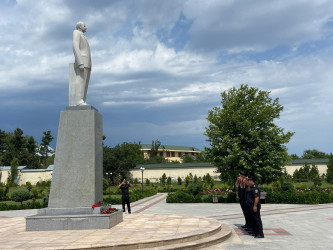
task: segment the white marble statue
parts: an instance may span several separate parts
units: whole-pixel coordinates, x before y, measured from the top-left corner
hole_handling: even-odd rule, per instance
[[[72,84],[70,78],[70,84],[75,85],[70,87],[70,106],[87,105],[86,100],[87,93],[90,76],[91,70],[91,57],[90,48],[87,39],[84,34],[87,29],[85,25],[81,20],[76,25],[76,30],[73,31],[73,50],[75,58],[74,68],[75,76],[73,71],[72,74]],[[71,92],[72,87],[72,94]]]

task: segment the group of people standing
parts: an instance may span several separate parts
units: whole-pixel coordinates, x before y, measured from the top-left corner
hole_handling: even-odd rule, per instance
[[[245,225],[240,226],[245,230],[251,235],[252,235],[256,238],[264,238],[262,223],[260,213],[261,206],[260,199],[260,190],[258,186],[255,182],[254,177],[250,176],[246,176],[242,174],[239,174],[236,180],[236,185],[238,188],[238,195],[240,203],[245,219]]]

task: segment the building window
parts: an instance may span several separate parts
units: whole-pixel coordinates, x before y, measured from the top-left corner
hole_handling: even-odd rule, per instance
[[[160,151],[159,156],[163,157],[163,152],[161,152]]]
[[[182,153],[180,152],[178,152],[178,157],[182,157]]]
[[[166,152],[166,157],[170,157],[170,152]]]
[[[171,157],[175,157],[175,152],[171,152]]]
[[[194,153],[191,154],[194,156]]]

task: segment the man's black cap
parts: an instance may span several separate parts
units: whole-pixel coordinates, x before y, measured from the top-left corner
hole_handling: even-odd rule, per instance
[[[253,180],[254,181],[255,180],[254,176],[248,176],[247,179],[249,180]]]

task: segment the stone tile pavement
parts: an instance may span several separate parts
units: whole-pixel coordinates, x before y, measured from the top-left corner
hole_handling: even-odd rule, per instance
[[[332,249],[333,243],[333,204],[307,205],[275,204],[263,204],[261,212],[265,236],[265,239],[256,239],[248,235],[239,228],[244,222],[239,204],[168,204],[165,200],[166,194],[158,194],[132,204],[132,214],[124,214],[124,221],[127,221],[127,226],[131,227],[131,223],[136,215],[160,214],[164,216],[167,215],[180,215],[201,216],[215,219],[230,226],[233,230],[232,235],[228,240],[205,249],[307,249]],[[17,233],[22,229],[15,228],[15,223],[24,222],[23,217],[36,214],[36,210],[22,210],[18,211],[0,211],[0,240],[5,235],[9,236],[8,227],[3,227],[4,223],[11,223],[11,231]],[[83,231],[75,231],[69,235],[66,231],[62,237],[46,236],[41,235],[35,242],[36,248],[30,249],[42,249],[37,247],[40,242],[46,240],[53,243],[54,247],[58,246],[62,240],[75,239],[75,237],[82,237]],[[83,246],[88,246],[103,229],[85,238]],[[19,238],[7,245],[15,249],[15,244],[19,244],[22,238]],[[188,224],[183,228],[184,232],[190,228],[198,228],[192,225]],[[163,230],[166,234],[169,230]],[[118,205],[114,207],[121,208]],[[129,239],[135,236],[131,235]]]
[[[201,203],[187,204],[169,204],[162,200],[162,201],[144,210],[140,213],[183,214],[198,216],[204,216],[216,219],[228,225],[233,228],[233,235],[226,241],[208,249],[248,249],[288,249],[292,250],[297,249],[333,249],[333,204],[307,205],[281,204],[262,204],[262,208],[261,213],[265,237],[264,239],[257,239],[246,234],[240,227],[244,222],[243,216],[239,204],[205,204]]]

